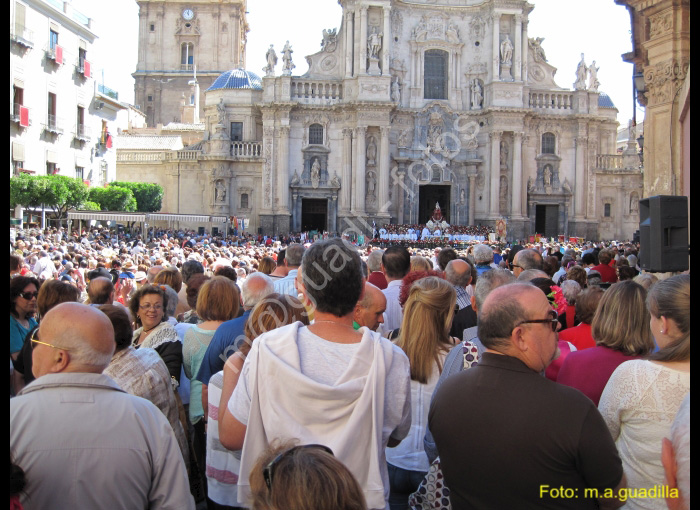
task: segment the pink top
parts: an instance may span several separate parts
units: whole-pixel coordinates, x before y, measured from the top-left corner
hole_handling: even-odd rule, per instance
[[[579,351],[582,350],[594,347],[596,345],[591,333],[591,324],[580,323],[579,325],[572,328],[568,328],[558,333],[559,339],[567,341],[573,344]]]
[[[584,350],[573,352],[564,360],[557,378],[557,382],[578,389],[592,400],[597,407],[602,393],[615,368],[626,361],[639,358],[642,356],[628,356],[621,352],[602,346],[598,346]]]

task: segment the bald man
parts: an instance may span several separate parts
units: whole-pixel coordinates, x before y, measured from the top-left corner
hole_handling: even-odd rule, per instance
[[[440,455],[442,469],[453,509],[474,508],[617,508],[624,503],[618,500],[618,489],[625,487],[622,465],[614,442],[596,406],[581,393],[548,380],[539,375],[557,355],[556,315],[542,291],[529,284],[514,283],[496,288],[489,294],[479,312],[479,337],[486,350],[476,366],[447,378],[434,395],[429,415],[429,425]],[[563,498],[555,491],[563,487],[579,497]],[[478,441],[464,441],[463,431],[469,431]],[[611,498],[605,496],[608,488],[616,495]]]
[[[534,249],[525,249],[517,252],[514,257],[512,267],[513,273],[516,277],[519,277],[520,273],[526,270],[532,269],[543,270],[543,259],[540,253]]]
[[[387,300],[380,288],[366,281],[364,288],[364,294],[356,305],[353,314],[353,325],[357,330],[361,327],[366,327],[375,332],[379,326],[384,323],[383,315],[386,309]]]
[[[37,378],[10,402],[10,438],[11,458],[25,471],[28,483],[21,499],[26,508],[194,508],[186,470],[178,444],[168,420],[151,402],[125,393],[112,379],[102,374],[109,363],[115,350],[114,331],[110,320],[99,309],[76,303],[64,303],[53,308],[43,319],[37,335],[31,338],[33,345],[33,373]]]

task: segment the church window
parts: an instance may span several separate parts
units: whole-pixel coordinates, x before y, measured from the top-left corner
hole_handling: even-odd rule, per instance
[[[231,122],[230,137],[231,141],[242,141],[242,137],[243,123],[241,122]]]
[[[319,145],[323,145],[324,130],[323,126],[319,124],[312,124],[309,128],[309,144]]]
[[[447,88],[448,76],[447,72],[448,66],[448,53],[441,50],[427,50],[424,55],[424,99],[447,99]]]
[[[152,22],[149,26],[150,33],[151,32],[155,32],[155,24],[153,23]]]
[[[193,69],[194,61],[194,47],[193,43],[183,43],[181,47],[181,70],[185,70],[188,71]]]
[[[249,207],[249,196],[247,193],[243,193],[242,195],[241,193],[241,209],[248,209]]]
[[[555,154],[555,144],[556,138],[554,134],[550,132],[542,134],[542,154]]]
[[[611,217],[611,205],[610,203],[606,203],[605,205],[604,203],[604,216],[607,218]]]

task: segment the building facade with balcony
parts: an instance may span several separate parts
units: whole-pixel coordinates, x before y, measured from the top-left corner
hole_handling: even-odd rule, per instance
[[[517,0],[403,2],[399,0],[341,0],[343,15],[339,29],[323,30],[321,51],[306,57],[308,72],[296,77],[290,51],[278,49],[279,55],[268,52],[268,65],[262,78],[238,68],[223,74],[204,92],[203,119],[206,125],[203,141],[170,155],[166,172],[149,171],[146,166],[130,168],[128,178],[170,182],[166,190],[168,212],[201,212],[250,218],[252,229],[271,234],[312,230],[371,232],[373,223],[426,224],[437,202],[450,225],[494,225],[500,219],[507,220],[507,239],[521,239],[532,234],[580,236],[588,239],[632,237],[639,214],[631,201],[640,198],[642,173],[637,160],[616,158],[617,111],[611,99],[599,90],[596,63],[571,62],[572,88],[561,87],[553,80],[557,70],[548,63],[541,41],[526,30],[533,5]]]

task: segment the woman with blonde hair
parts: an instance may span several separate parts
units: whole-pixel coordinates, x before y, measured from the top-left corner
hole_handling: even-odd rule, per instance
[[[403,319],[397,344],[406,354],[410,363],[412,416],[411,427],[408,435],[396,448],[387,448],[386,453],[391,491],[389,501],[391,509],[408,508],[408,496],[415,491],[429,469],[429,463],[423,447],[423,438],[426,431],[430,399],[442,370],[445,358],[450,350],[459,340],[450,337],[449,333],[455,311],[456,293],[452,285],[445,280],[435,276],[429,276],[412,282],[404,309]]]
[[[269,275],[274,271],[276,267],[276,263],[272,257],[266,256],[259,261],[257,270],[267,275]]]
[[[613,372],[619,365],[626,361],[639,358],[649,354],[653,347],[653,341],[649,326],[650,315],[645,304],[646,292],[641,286],[631,281],[625,281],[612,285],[603,295],[598,306],[591,325],[592,337],[596,343],[596,347],[570,353],[565,360],[558,375],[557,382],[579,389],[597,405],[604,388]]]
[[[614,371],[601,397],[599,409],[616,443],[630,490],[655,487],[664,480],[664,470],[661,462],[662,440],[669,435],[672,422],[690,388],[690,275],[676,275],[654,285],[647,298],[647,304],[650,315],[649,325],[660,350],[644,360],[636,360],[623,363]],[[667,505],[663,498],[631,498],[627,501],[627,508],[665,509]]]

